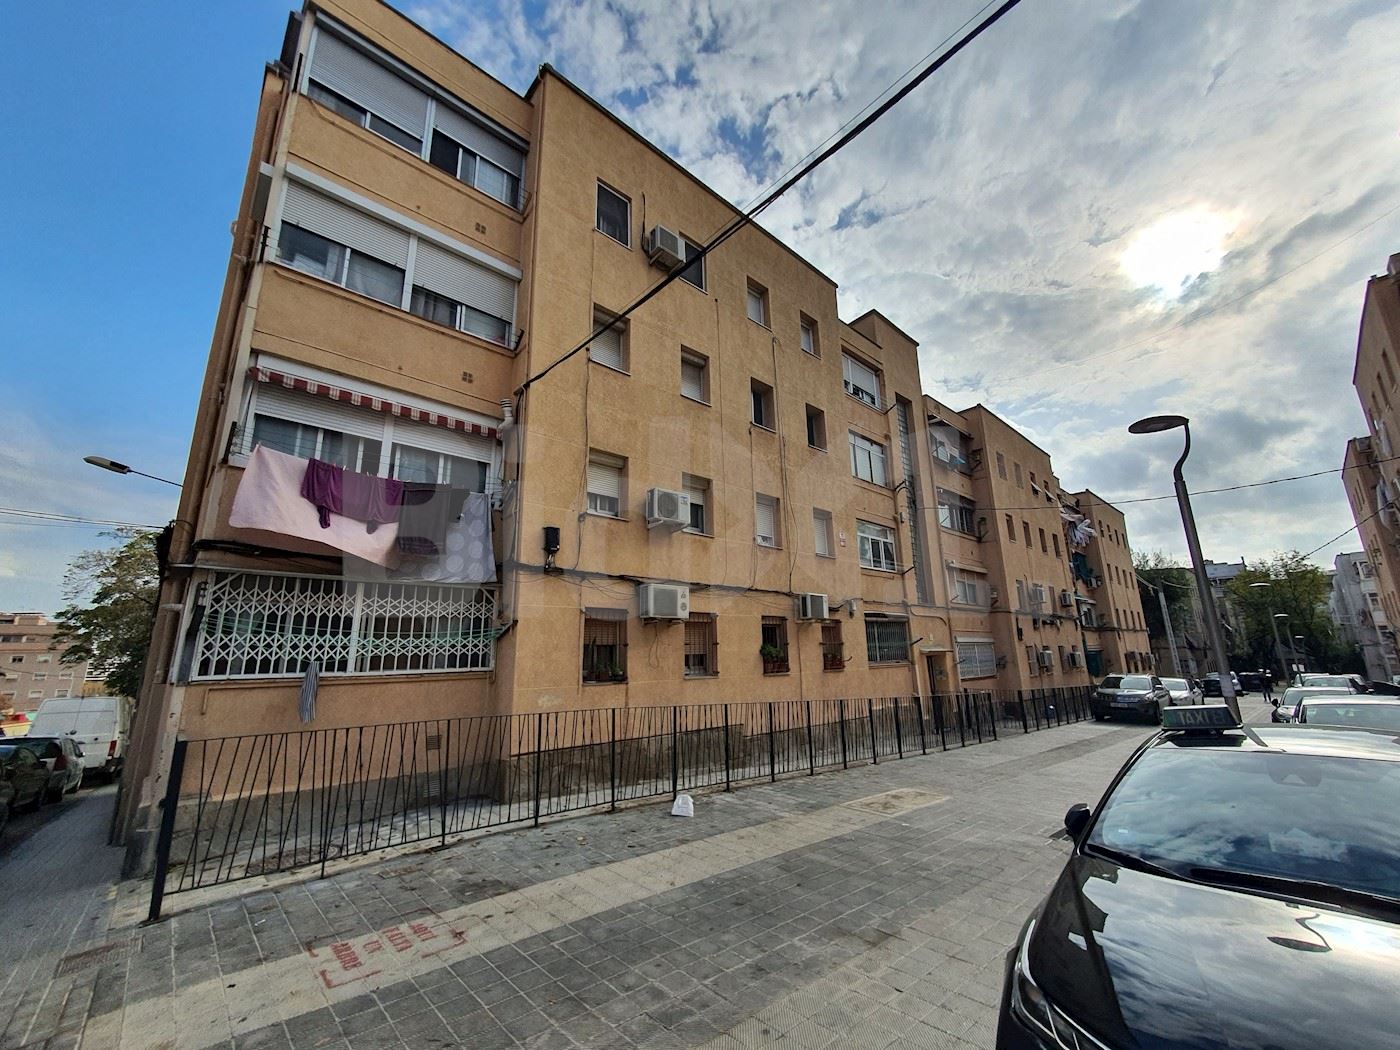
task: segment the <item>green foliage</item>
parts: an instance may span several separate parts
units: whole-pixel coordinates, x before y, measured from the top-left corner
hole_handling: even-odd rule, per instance
[[[58,613],[59,630],[56,641],[68,644],[61,660],[67,664],[90,660],[108,670],[107,683],[112,692],[135,698],[139,691],[149,644],[159,582],[153,534],[131,530],[103,534],[122,542],[117,546],[84,551],[71,562],[64,581],[64,595],[70,604]]]
[[[1310,670],[1342,671],[1350,661],[1349,647],[1338,639],[1327,606],[1331,585],[1325,571],[1306,561],[1299,551],[1291,551],[1249,564],[1226,585],[1227,596],[1236,616],[1235,633],[1230,642],[1232,657],[1240,668],[1278,667],[1273,627],[1275,614],[1286,614],[1287,618],[1276,620],[1284,655],[1288,656],[1290,639],[1302,635],[1302,641],[1293,642]],[[1267,583],[1268,587],[1255,587],[1256,583]]]
[[[1138,587],[1147,629],[1152,637],[1165,637],[1166,632],[1161,613],[1161,606],[1155,588],[1160,588],[1165,597],[1174,630],[1179,632],[1193,622],[1191,595],[1194,582],[1190,569],[1174,565],[1161,551],[1145,552],[1134,552],[1134,568],[1138,578]]]

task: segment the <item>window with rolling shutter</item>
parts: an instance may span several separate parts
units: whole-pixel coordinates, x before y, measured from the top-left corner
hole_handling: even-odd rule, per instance
[[[627,669],[627,624],[628,614],[626,610],[597,608],[585,608],[582,662],[582,677],[585,682],[625,681]]]
[[[758,493],[755,499],[755,540],[760,546],[776,547],[780,546],[779,517],[779,500],[774,497]]]
[[[594,338],[589,345],[589,356],[590,360],[620,371],[627,371],[627,349],[626,345],[627,323],[625,319],[618,320]],[[595,308],[594,317],[595,330],[600,329],[614,321],[614,316],[599,308]]]
[[[590,513],[620,518],[622,512],[626,459],[606,453],[595,451],[590,453],[587,469],[587,489],[588,509]]]
[[[711,524],[709,504],[709,496],[711,489],[710,479],[688,474],[682,474],[682,487],[690,499],[690,523],[686,531],[708,535],[711,531]]]
[[[829,511],[814,509],[813,513],[815,548],[815,553],[822,557],[834,557],[834,550],[832,533],[833,529],[832,517]]]
[[[521,190],[525,166],[525,155],[523,150],[505,141],[478,122],[439,102],[435,108],[434,129],[429,157],[430,163],[463,182],[517,209],[523,204]]]
[[[875,370],[847,354],[843,354],[843,381],[846,392],[871,407],[878,409],[882,408],[879,375]]]
[[[684,397],[703,403],[708,403],[708,358],[688,350],[683,350],[681,356],[681,391]]]
[[[407,267],[409,248],[409,235],[405,232],[329,197],[298,182],[289,181],[286,186],[282,215],[282,221],[312,232],[356,251],[362,252],[399,269]]]
[[[691,611],[685,625],[684,648],[684,676],[688,678],[714,676],[718,674],[717,663],[717,616],[712,613],[699,613]]]
[[[310,80],[364,108],[370,118],[376,117],[405,132],[420,145],[425,133],[428,107],[428,95],[367,55],[318,27],[313,41]],[[389,135],[398,144],[417,150],[398,137]],[[373,130],[380,131],[371,118],[365,124]]]
[[[517,286],[515,281],[473,261],[419,239],[414,261],[414,293],[410,306],[412,312],[427,319],[507,345],[511,344]]]

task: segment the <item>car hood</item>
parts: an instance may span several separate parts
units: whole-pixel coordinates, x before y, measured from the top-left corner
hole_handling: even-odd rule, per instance
[[[1204,1050],[1217,1047],[1316,1050],[1319,1046],[1392,1048],[1400,1028],[1400,996],[1395,996],[1395,975],[1400,972],[1400,925],[1328,909],[1150,875],[1096,858],[1074,855],[1041,911],[1029,949],[1030,972],[1052,1003],[1111,1047],[1142,1050]]]

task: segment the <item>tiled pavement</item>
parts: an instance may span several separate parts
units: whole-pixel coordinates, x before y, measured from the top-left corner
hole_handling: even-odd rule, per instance
[[[1064,860],[1064,843],[1055,836],[1068,803],[1093,800],[1147,729],[1089,722],[955,751],[698,797],[694,819],[671,818],[666,805],[652,805],[491,836],[182,911],[157,926],[137,930],[120,918],[103,938],[115,955],[59,977],[34,967],[0,1006],[0,1047],[132,1047],[680,1047],[992,1047],[1003,954]]]

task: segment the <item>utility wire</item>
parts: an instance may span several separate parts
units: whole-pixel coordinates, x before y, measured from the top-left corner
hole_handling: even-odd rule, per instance
[[[1305,559],[1346,537],[1347,535],[1356,530],[1362,525],[1379,515],[1381,508],[1379,508],[1336,536],[1301,556]]]
[[[93,525],[109,527],[130,528],[155,531],[159,531],[163,526],[102,519],[95,519],[78,516],[28,509],[0,507],[0,514],[12,515],[46,521]]]
[[[557,367],[585,350],[595,339],[614,328],[631,314],[655,297],[690,268],[741,230],[752,224],[757,217],[796,184],[851,142],[993,25],[1019,4],[1022,0],[1006,0],[937,58],[927,65],[912,79],[836,140],[807,162],[754,205],[727,224],[694,256],[680,263],[656,284],[605,323],[598,326],[580,343],[524,382],[515,392],[521,396],[536,382],[542,379]]]

